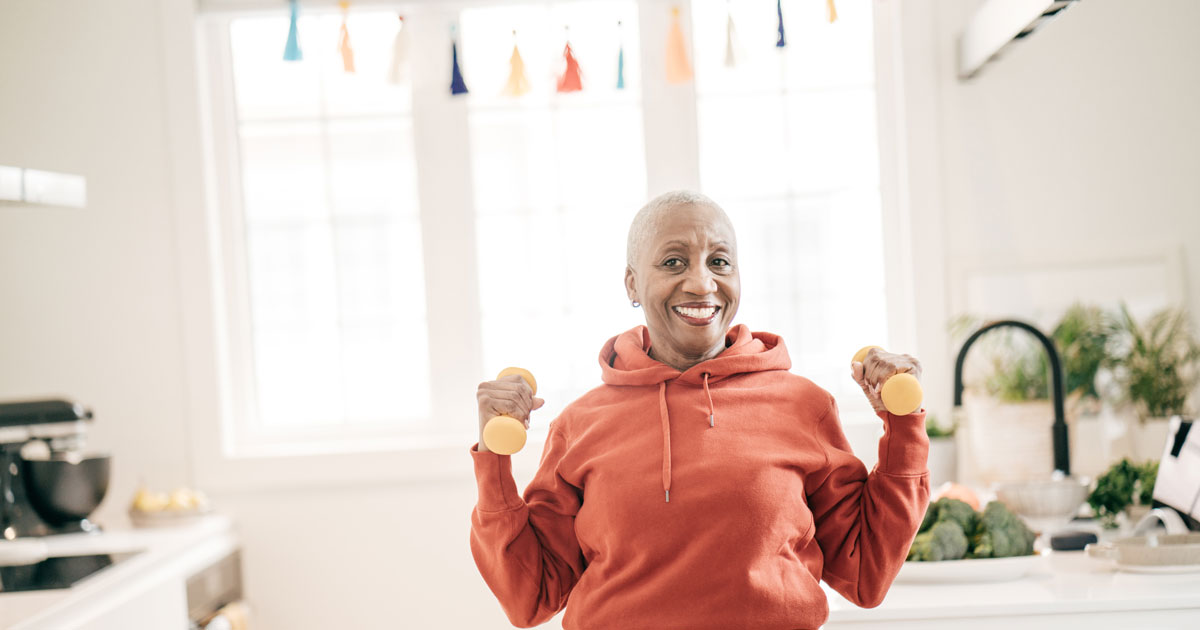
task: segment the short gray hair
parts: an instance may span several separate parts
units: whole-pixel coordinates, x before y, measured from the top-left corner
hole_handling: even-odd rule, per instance
[[[658,195],[645,204],[634,217],[629,230],[627,244],[627,264],[632,268],[643,252],[652,233],[662,215],[675,208],[690,205],[704,206],[713,209],[728,225],[732,232],[732,222],[722,208],[715,201],[704,195],[690,190],[675,190]]]

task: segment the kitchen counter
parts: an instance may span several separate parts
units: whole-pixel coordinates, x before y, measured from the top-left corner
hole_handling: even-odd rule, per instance
[[[122,606],[132,606],[135,612],[141,600],[153,600],[161,607],[163,598],[146,596],[166,584],[172,599],[183,605],[177,627],[186,625],[186,596],[184,585],[188,576],[231,553],[238,546],[229,517],[221,515],[209,515],[189,524],[171,527],[138,529],[110,529],[98,534],[67,534],[45,538],[51,556],[141,552],[76,583],[72,588],[24,592],[0,593],[0,628],[11,630],[37,630],[101,626],[95,622]]]
[[[1046,552],[1034,571],[1020,579],[1005,582],[930,584],[895,583],[882,604],[874,609],[859,608],[825,586],[831,608],[826,628],[833,630],[880,628],[1019,628],[1026,630],[1069,627],[1108,628],[1200,628],[1200,573],[1149,575],[1114,571],[1110,564],[1088,558],[1079,552]]]

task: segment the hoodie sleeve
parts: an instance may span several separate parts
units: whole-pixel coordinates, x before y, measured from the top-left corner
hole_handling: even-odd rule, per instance
[[[512,473],[511,456],[477,451],[478,442],[470,447],[478,489],[478,500],[471,517],[470,547],[479,571],[511,622],[518,627],[533,627],[549,620],[565,607],[569,594],[586,566],[575,534],[574,521],[582,502],[582,491],[564,480],[557,472],[567,444],[561,421],[552,422],[538,469],[522,497],[518,492]]]
[[[823,580],[854,604],[868,609],[880,604],[905,560],[929,502],[928,441],[925,431],[924,409],[906,416],[895,416],[885,411],[878,414],[883,419],[885,432],[879,442],[879,460],[873,471],[868,474],[863,463],[852,453],[839,421],[836,403],[830,395],[829,408],[818,425],[817,433],[826,454],[826,465],[813,479],[806,493],[816,528],[815,536],[824,557]]]

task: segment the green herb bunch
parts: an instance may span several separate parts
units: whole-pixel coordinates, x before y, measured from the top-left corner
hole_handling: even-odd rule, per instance
[[[1117,528],[1116,516],[1129,505],[1147,505],[1151,502],[1158,469],[1158,461],[1149,461],[1138,466],[1126,458],[1110,467],[1096,482],[1096,486],[1089,495],[1087,501],[1106,528]]]

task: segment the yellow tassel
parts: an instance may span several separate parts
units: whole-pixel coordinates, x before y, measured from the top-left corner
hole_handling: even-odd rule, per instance
[[[677,6],[672,8],[672,23],[668,34],[666,56],[666,72],[668,83],[683,83],[693,79],[693,72],[687,54],[687,47],[680,21],[680,10]]]
[[[506,84],[503,90],[504,95],[516,97],[526,94],[530,91],[530,85],[525,73],[525,68],[523,60],[515,43],[510,60],[511,71]]]
[[[347,25],[348,12],[350,2],[343,0],[338,3],[342,10],[343,18],[339,35],[339,48],[342,58],[344,71],[348,73],[354,73],[355,71],[353,51],[351,45]]]
[[[830,24],[834,23],[838,18],[837,10],[835,5],[834,0],[827,0],[827,14],[828,20]]]

